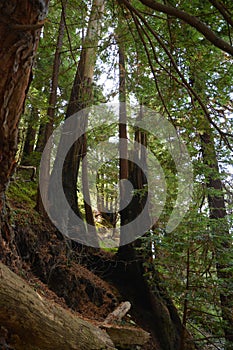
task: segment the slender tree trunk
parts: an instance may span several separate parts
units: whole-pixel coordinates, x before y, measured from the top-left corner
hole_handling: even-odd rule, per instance
[[[0,233],[6,236],[8,231],[7,218],[7,213],[5,201],[5,192],[10,178],[15,167],[15,155],[17,150],[18,132],[18,123],[22,112],[24,108],[25,97],[30,84],[32,64],[37,47],[42,23],[47,13],[48,7],[48,0],[38,2],[26,0],[22,2],[18,2],[11,0],[2,0],[0,6],[1,19],[0,24],[1,50],[0,48]]]
[[[36,130],[35,126],[38,122],[39,118],[39,110],[36,108],[35,108],[32,106],[30,119],[27,130],[26,137],[23,150],[22,159],[21,163],[25,165],[30,165],[30,161],[28,159],[33,152],[35,143],[36,135]]]
[[[49,106],[47,111],[47,115],[49,119],[48,123],[46,123],[45,129],[45,133],[44,146],[46,144],[54,129],[55,115],[56,106],[57,100],[57,93],[58,85],[59,73],[61,62],[61,52],[63,44],[63,41],[65,29],[65,22],[66,14],[67,0],[63,1],[62,2],[62,8],[60,21],[57,41],[55,54],[54,59],[53,70],[49,100]]]
[[[48,120],[47,124],[42,123],[40,126],[37,144],[36,147],[36,151],[42,153],[49,138],[51,136],[54,129],[55,115],[57,99],[57,91],[58,87],[59,73],[61,61],[61,52],[62,48],[65,29],[65,22],[66,14],[67,0],[63,0],[62,3],[62,7],[57,40],[56,47],[53,64],[53,68],[49,98],[49,104],[47,112]],[[48,162],[48,172],[50,168],[50,164]],[[48,154],[48,158],[50,158],[50,154]]]
[[[42,153],[54,129],[55,117],[55,111],[57,100],[57,94],[59,74],[61,59],[60,60],[62,45],[63,47],[63,41],[65,28],[65,24],[66,12],[67,1],[62,1],[62,8],[59,27],[56,47],[53,66],[53,70],[49,100],[49,106],[47,111],[48,121],[45,125],[41,124],[39,131],[38,140],[37,144],[36,151]],[[38,188],[37,197],[37,202],[36,207],[37,211],[44,215],[46,215],[40,194],[39,190]],[[44,168],[47,173],[44,174],[45,178],[49,176],[50,170],[51,148],[50,151],[46,153],[46,165]],[[48,192],[48,186],[44,187],[44,191]],[[46,181],[43,182],[46,185]]]
[[[190,249],[188,248],[187,252],[186,279],[186,284],[184,302],[183,310],[182,325],[181,340],[180,349],[178,350],[184,350],[185,348],[185,343],[186,329],[188,314],[188,295],[190,288]]]
[[[211,226],[213,238],[213,242],[215,246],[216,261],[217,275],[219,279],[220,291],[220,297],[222,312],[222,316],[224,323],[223,329],[224,329],[226,341],[230,343],[226,347],[227,350],[233,349],[233,315],[232,311],[233,305],[233,291],[231,283],[233,280],[233,274],[230,266],[232,262],[232,238],[229,232],[223,189],[214,142],[211,127],[206,125],[204,134],[200,135],[203,157],[203,161],[207,168],[206,171],[206,182],[208,193],[209,216],[212,223]]]
[[[93,237],[97,235],[94,219],[92,209],[90,204],[91,200],[89,188],[88,172],[87,155],[87,136],[85,133],[83,136],[82,161],[82,183],[84,199],[84,205],[86,217],[86,220],[89,225],[89,234]]]
[[[38,134],[35,150],[36,152],[41,153],[43,152],[45,144],[44,142],[45,136],[44,138],[46,125],[44,122],[40,122],[40,124]]]
[[[119,54],[119,103],[120,101],[119,110],[119,169],[120,191],[120,246],[124,245],[125,237],[131,234],[127,231],[125,226],[129,220],[127,210],[123,208],[127,207],[127,197],[126,184],[124,180],[128,180],[128,161],[127,128],[127,121],[126,98],[126,67],[125,50],[123,41],[122,36],[118,35],[117,39]],[[118,30],[120,33],[120,22]]]
[[[98,183],[96,190],[97,188],[97,208],[100,213],[104,212],[104,177],[102,173],[100,172],[98,172],[97,175],[97,185]],[[102,159],[100,159],[100,162],[102,162]]]
[[[127,122],[126,99],[126,69],[125,58],[124,45],[121,38],[118,39],[119,57],[119,100],[120,104],[119,111],[119,147],[120,169],[120,175],[119,173],[120,180],[128,179],[128,160],[127,137]],[[122,187],[122,192],[124,191]]]

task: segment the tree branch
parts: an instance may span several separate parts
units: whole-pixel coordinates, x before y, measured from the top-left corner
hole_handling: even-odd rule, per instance
[[[209,0],[210,3],[220,12],[223,17],[227,22],[228,23],[233,27],[233,20],[231,14],[230,14],[222,3],[216,0]]]
[[[144,24],[145,26],[154,37],[163,49],[169,58],[171,63],[181,80],[183,84],[186,88],[199,104],[203,111],[205,116],[209,122],[217,131],[221,136],[225,142],[228,148],[232,150],[232,147],[227,137],[229,135],[222,131],[211,117],[207,107],[199,95],[192,87],[181,72],[178,67],[174,60],[172,55],[164,43],[159,36],[154,30],[148,23],[138,10],[129,3],[128,0],[121,0],[121,1],[127,8],[131,13],[132,14],[134,13]],[[142,1],[146,1],[148,0],[144,0]],[[232,50],[233,52],[233,48],[232,46]],[[153,74],[153,69],[152,72]]]
[[[227,42],[216,35],[206,24],[202,22],[196,17],[184,11],[178,9],[171,6],[168,6],[157,2],[153,0],[140,0],[141,3],[157,11],[159,11],[167,14],[173,16],[182,20],[193,27],[199,32],[209,41],[215,46],[219,48],[223,51],[233,56],[233,47]],[[121,0],[121,2],[125,4],[126,7],[128,7],[130,1],[126,0]]]

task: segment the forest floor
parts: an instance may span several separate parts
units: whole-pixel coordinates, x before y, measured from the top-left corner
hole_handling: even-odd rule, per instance
[[[112,267],[116,263],[115,258],[115,252],[107,251],[100,249],[85,248],[75,244],[74,245],[60,234],[50,221],[43,218],[34,210],[37,187],[36,183],[18,180],[11,183],[9,188],[7,197],[11,215],[11,223],[14,230],[14,243],[16,247],[17,257],[9,259],[9,252],[6,252],[6,258],[5,263],[15,272],[22,277],[40,294],[44,297],[58,304],[64,308],[73,310],[83,318],[97,325],[105,320],[105,319],[120,303],[125,300],[118,288],[116,281],[111,281],[110,274]],[[131,315],[126,317],[122,322],[131,325],[138,325],[150,333],[150,325],[142,324],[140,312],[133,309]],[[155,339],[151,340],[140,349],[148,350],[159,349]]]

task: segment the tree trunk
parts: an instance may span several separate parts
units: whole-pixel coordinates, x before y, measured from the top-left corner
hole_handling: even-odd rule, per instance
[[[55,53],[53,66],[53,70],[49,100],[49,106],[47,111],[47,115],[49,119],[48,124],[47,122],[45,128],[44,143],[44,147],[47,142],[49,138],[52,134],[54,128],[55,116],[55,111],[57,100],[57,94],[59,74],[60,67],[61,61],[60,57],[63,44],[63,41],[65,29],[65,25],[66,11],[67,1],[63,1],[62,4],[62,10],[61,14],[57,41]]]
[[[81,110],[91,105],[93,92],[92,84],[96,59],[97,49],[100,33],[100,21],[102,16],[104,5],[104,0],[94,0],[92,4],[92,8],[89,20],[86,36],[84,40],[80,59],[75,78],[67,111],[67,117],[71,116]],[[80,160],[83,158],[82,151],[86,149],[86,137],[84,134],[72,147],[67,156],[64,166],[64,188],[67,189],[66,194],[68,199],[72,199],[70,203],[73,208],[78,205],[77,200],[77,176],[78,178]],[[91,229],[88,233],[96,242],[97,247],[98,245],[98,241],[94,224],[94,220],[92,210],[90,205],[86,203],[85,206],[85,212],[87,221],[90,225]],[[84,174],[83,183],[84,191],[90,200],[88,181],[86,172],[87,164],[85,159],[83,166]],[[88,122],[88,115],[86,115],[84,122],[84,130],[86,129]]]
[[[86,36],[84,40],[80,58],[75,77],[66,114],[66,119],[72,116],[76,113],[91,105],[92,97],[92,84],[98,44],[100,33],[100,22],[104,6],[104,0],[94,0],[93,2]],[[80,217],[81,217],[78,205],[77,194],[77,179],[79,171],[80,163],[82,156],[83,143],[84,138],[80,136],[70,149],[66,157],[63,168],[63,186],[66,197],[72,210]],[[87,124],[87,114],[83,115],[78,118],[75,129],[86,130]],[[70,216],[68,212],[66,225],[73,236],[74,241],[75,239],[75,233],[77,228],[73,228],[73,223],[69,221]],[[49,192],[52,193],[56,193],[56,184],[53,180],[53,173],[52,174],[50,184],[51,184]],[[63,143],[66,142],[66,137],[62,135],[58,149],[58,155],[59,153],[59,148],[63,149]],[[53,172],[56,172],[56,167],[59,167],[59,157],[57,157],[55,161]],[[86,236],[87,233],[84,225],[78,229],[82,231],[82,235]],[[95,241],[98,245],[97,237],[92,237],[91,241]]]
[[[12,346],[17,350],[52,350],[56,349],[73,350],[116,349],[109,336],[103,331],[92,324],[80,318],[68,310],[66,310],[52,302],[45,299],[41,296],[23,280],[0,262],[0,324],[13,333],[14,343]]]
[[[229,350],[233,348],[233,315],[232,311],[233,303],[233,292],[232,287],[229,283],[229,281],[233,281],[232,269],[230,269],[232,258],[232,238],[229,232],[223,189],[214,142],[212,131],[209,125],[205,125],[205,134],[201,135],[200,134],[203,158],[203,162],[207,167],[205,175],[208,192],[209,218],[210,216],[213,241],[215,248],[216,261],[217,275],[219,279],[220,291],[220,297],[222,313],[222,317],[224,321],[223,327],[226,340],[230,345],[226,345],[226,349]]]
[[[32,105],[30,119],[28,123],[28,126],[23,151],[21,164],[27,165],[31,165],[30,162],[30,160],[28,159],[33,152],[35,143],[36,135],[36,130],[35,126],[38,122],[39,118],[39,111],[36,107],[35,109]]]
[[[59,27],[56,47],[53,65],[53,72],[52,76],[51,87],[49,97],[49,106],[47,111],[47,115],[49,119],[47,123],[44,126],[43,124],[40,126],[37,145],[36,150],[37,151],[42,153],[49,139],[52,134],[54,129],[55,115],[55,111],[57,100],[57,94],[59,74],[60,66],[61,62],[60,61],[61,51],[63,44],[64,33],[65,29],[65,25],[66,11],[67,1],[62,2],[62,8]],[[38,187],[36,208],[38,212],[46,216],[46,215],[40,194],[39,188]],[[46,161],[45,159],[46,164],[45,168],[46,174],[44,174],[45,178],[49,176],[50,170],[51,148],[46,154]],[[46,185],[45,192],[48,193],[48,188]],[[44,182],[44,187],[46,184],[46,180]]]
[[[24,105],[26,94],[30,84],[32,63],[37,49],[40,31],[44,19],[47,13],[49,0],[39,1],[26,0],[22,2],[18,2],[11,0],[2,0],[0,6],[1,19],[0,24],[1,49],[0,54],[0,149],[0,233],[6,229],[7,214],[5,203],[5,192],[10,178],[15,167],[15,155],[17,150],[18,132],[18,124]]]
[[[128,220],[124,213],[125,213],[124,208],[126,205],[127,198],[125,198],[126,196],[125,182],[122,180],[128,180],[128,158],[127,135],[127,122],[126,99],[126,71],[125,58],[124,45],[120,37],[116,39],[118,39],[119,61],[119,100],[120,104],[119,109],[119,169],[120,191],[120,207],[121,229],[121,237],[124,237],[125,233],[124,230],[124,226]],[[123,243],[121,240],[121,244]]]
[[[120,180],[128,179],[128,165],[127,134],[127,122],[126,99],[126,67],[125,58],[124,45],[122,41],[122,38],[118,38],[119,60],[119,100],[120,104],[119,111],[119,148],[120,168],[120,172],[119,176]],[[121,198],[124,193],[121,193]]]
[[[88,170],[87,153],[87,136],[85,133],[83,136],[82,158],[82,183],[84,199],[84,205],[87,224],[89,224],[89,234],[94,237],[97,236],[97,233],[95,225],[94,218],[91,205],[90,206],[91,200],[89,188]],[[98,247],[98,243],[96,240],[97,245]]]
[[[36,147],[36,151],[42,153],[49,138],[51,136],[54,129],[55,115],[55,111],[57,100],[57,94],[59,75],[60,66],[61,62],[60,59],[65,29],[65,22],[66,14],[67,0],[62,1],[62,7],[57,39],[56,48],[54,56],[53,67],[52,77],[50,85],[49,101],[49,105],[47,111],[48,121],[45,125],[43,122],[40,126],[37,143]],[[48,162],[50,158],[50,154],[48,154]],[[48,164],[48,172],[50,168],[50,164]]]
[[[123,297],[128,299],[133,306],[132,315],[135,314],[140,321],[139,326],[147,330],[151,333],[154,343],[159,343],[156,349],[163,350],[179,350],[181,342],[182,326],[177,310],[168,295],[165,289],[162,288],[162,282],[156,271],[152,270],[150,272],[150,280],[149,283],[145,275],[146,272],[144,267],[145,259],[136,252],[135,247],[131,244],[121,247],[118,254],[117,265],[110,278],[116,285],[122,296]],[[184,349],[189,350],[195,349],[195,348],[188,334],[184,334],[187,341],[185,344]]]
[[[39,130],[38,132],[38,136],[36,144],[35,151],[39,153],[42,153],[45,145],[44,140],[45,131],[46,125],[45,126],[44,122],[40,122]]]
[[[152,266],[150,262],[152,258],[152,252],[150,242],[142,255],[137,249],[142,247],[142,243],[139,239],[134,242],[120,247],[117,254],[118,266],[113,274],[113,278],[117,281],[122,294],[132,303],[137,311],[137,315],[140,315],[142,327],[148,326],[151,332],[155,342],[159,340],[159,349],[164,350],[180,350],[182,326],[178,313],[172,301],[167,294],[166,290],[162,288],[162,282],[157,272]],[[144,219],[150,223],[149,209],[145,207],[147,200],[147,192],[144,187],[147,183],[145,175],[147,168],[147,160],[145,152],[147,142],[146,133],[138,129],[135,132],[135,142],[134,155],[135,163],[129,162],[129,179],[136,191],[128,207],[124,209],[125,215],[131,224],[130,229],[134,232],[134,225],[133,221],[143,209],[146,215]],[[193,343],[184,344],[184,349],[189,350],[194,349]],[[141,170],[136,163],[136,160],[140,160],[140,164],[143,164]],[[139,120],[143,117],[141,108],[138,118]],[[148,261],[150,267],[144,267]],[[147,277],[144,276],[147,272]]]

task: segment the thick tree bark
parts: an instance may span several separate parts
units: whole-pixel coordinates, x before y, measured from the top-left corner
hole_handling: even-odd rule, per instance
[[[0,232],[5,231],[7,223],[5,201],[5,191],[12,173],[16,165],[15,156],[17,148],[18,130],[18,123],[24,107],[24,103],[26,95],[30,82],[32,65],[35,53],[37,49],[40,32],[45,17],[47,13],[49,0],[38,1],[34,0],[32,1],[26,0],[23,2],[18,2],[11,0],[2,0],[0,6],[0,35],[1,39],[0,58]]]
[[[69,311],[64,309],[52,302],[46,300],[42,297],[31,287],[23,280],[0,262],[0,324],[10,331],[14,333],[14,344],[12,344],[16,350],[52,350],[56,349],[73,350],[116,349],[109,336],[97,327],[90,323],[80,318]]]

